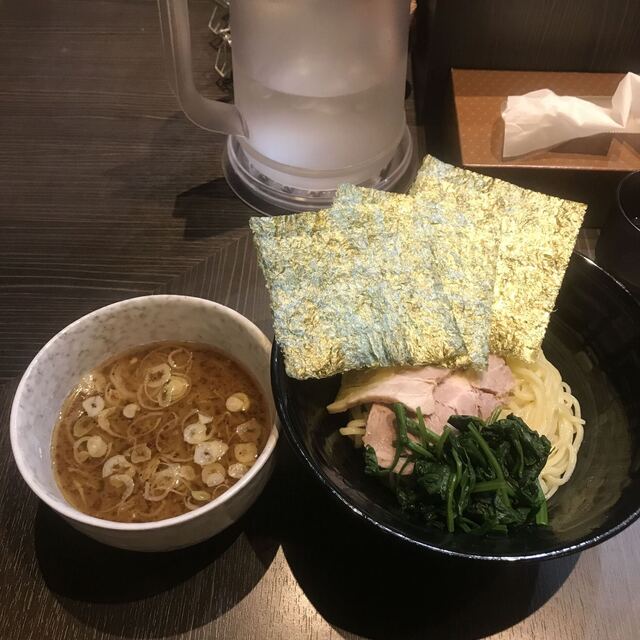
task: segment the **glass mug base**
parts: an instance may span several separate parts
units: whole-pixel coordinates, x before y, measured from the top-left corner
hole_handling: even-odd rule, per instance
[[[321,209],[331,205],[337,188],[340,184],[347,183],[388,191],[394,190],[403,191],[407,188],[417,169],[417,159],[410,131],[407,126],[398,145],[385,157],[375,159],[370,163],[356,167],[349,167],[341,172],[304,171],[274,163],[256,153],[239,137],[229,135],[222,160],[223,171],[228,184],[237,196],[256,211],[270,216],[291,212]]]

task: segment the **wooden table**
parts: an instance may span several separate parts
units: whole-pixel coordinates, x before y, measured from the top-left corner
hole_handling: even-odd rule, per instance
[[[19,376],[44,342],[76,317],[118,299],[156,292],[177,292],[211,298],[236,308],[270,333],[267,299],[246,226],[251,212],[233,196],[222,178],[219,160],[224,139],[193,127],[179,111],[163,77],[155,1],[5,0],[0,6],[0,182],[0,640],[123,638],[219,638],[225,640],[323,638],[457,638],[633,640],[640,634],[640,524],[583,555],[538,565],[508,566],[462,564],[419,554],[371,531],[324,495],[281,441],[277,470],[262,498],[238,525],[193,549],[162,555],[133,554],[102,547],[72,530],[28,491],[11,459],[8,414]],[[198,83],[213,86],[212,53],[204,28],[194,40]],[[194,23],[206,26],[211,2],[191,0]],[[410,575],[418,581],[418,590],[409,591]]]

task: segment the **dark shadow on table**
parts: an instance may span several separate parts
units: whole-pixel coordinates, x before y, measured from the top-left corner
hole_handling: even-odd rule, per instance
[[[144,151],[137,154],[135,158],[114,166],[106,172],[111,190],[110,197],[116,201],[135,202],[142,207],[147,200],[157,206],[158,201],[168,197],[175,201],[172,216],[185,220],[184,237],[187,241],[222,235],[235,229],[246,227],[249,217],[256,214],[235,195],[221,175],[220,161],[227,136],[202,130],[194,125],[179,111],[161,122],[155,131]],[[194,176],[210,175],[213,179],[194,186]]]
[[[177,195],[173,216],[185,220],[184,236],[185,240],[195,240],[220,235],[232,230],[248,226],[249,217],[260,215],[246,206],[245,210],[239,210],[245,205],[240,205],[229,211],[229,201],[234,199],[239,201],[223,177],[216,179],[189,189]]]
[[[104,546],[77,532],[49,508],[40,504],[35,523],[35,546],[39,567],[47,586],[66,611],[86,625],[118,637],[155,638],[176,635],[205,625],[231,609],[255,587],[271,564],[277,550],[277,544],[268,531],[270,516],[260,499],[240,521],[211,539],[190,548],[164,553],[136,553]],[[270,482],[262,496],[268,505],[272,491]]]
[[[283,530],[283,550],[290,567],[305,594],[323,617],[348,639],[353,634],[373,639],[410,639],[414,638],[474,640],[492,635],[521,621],[541,606],[560,588],[575,566],[578,556],[545,563],[516,565],[472,562],[448,559],[416,549],[379,532],[353,516],[332,500],[310,479],[295,491],[307,496],[306,501],[296,501],[296,512]]]

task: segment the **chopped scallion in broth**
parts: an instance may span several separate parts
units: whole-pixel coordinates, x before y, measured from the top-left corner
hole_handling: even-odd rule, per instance
[[[85,376],[66,399],[53,434],[52,457],[56,480],[66,500],[77,509],[92,516],[119,522],[148,522],[173,517],[203,506],[220,495],[241,478],[255,462],[266,442],[270,423],[267,405],[256,383],[242,367],[222,353],[205,346],[186,343],[157,343],[138,348],[113,358]]]

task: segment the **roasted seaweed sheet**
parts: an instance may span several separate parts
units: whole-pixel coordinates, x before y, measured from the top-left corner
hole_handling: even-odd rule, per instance
[[[431,244],[439,277],[450,301],[455,318],[461,333],[472,365],[480,369],[486,367],[489,353],[489,338],[499,245],[500,215],[487,195],[490,178],[443,163],[427,155],[410,192],[414,199],[416,211],[429,223]]]
[[[373,367],[424,365],[484,368],[489,352],[531,362],[539,350],[587,206],[534,192],[426,157],[410,196],[381,192],[347,185],[339,188],[332,209],[270,218],[252,218],[250,224],[271,298],[276,338],[283,348],[287,373],[294,378],[325,377],[342,372]]]
[[[271,298],[275,333],[284,353],[287,373],[294,378],[325,377],[348,370],[395,365],[415,365],[431,363],[452,367],[465,353],[464,343],[438,277],[430,244],[420,240],[426,232],[416,214],[410,197],[380,198],[376,191],[346,187],[340,191],[340,202],[329,210],[268,218],[252,218],[250,224]]]
[[[427,155],[411,192],[418,206],[433,223],[434,235],[432,246],[443,285],[451,300],[453,310],[467,348],[474,363],[484,354],[483,343],[490,353],[513,357],[529,362],[534,360],[540,348],[586,209],[586,205],[531,191],[510,183],[449,165]],[[486,342],[487,318],[490,336]]]

